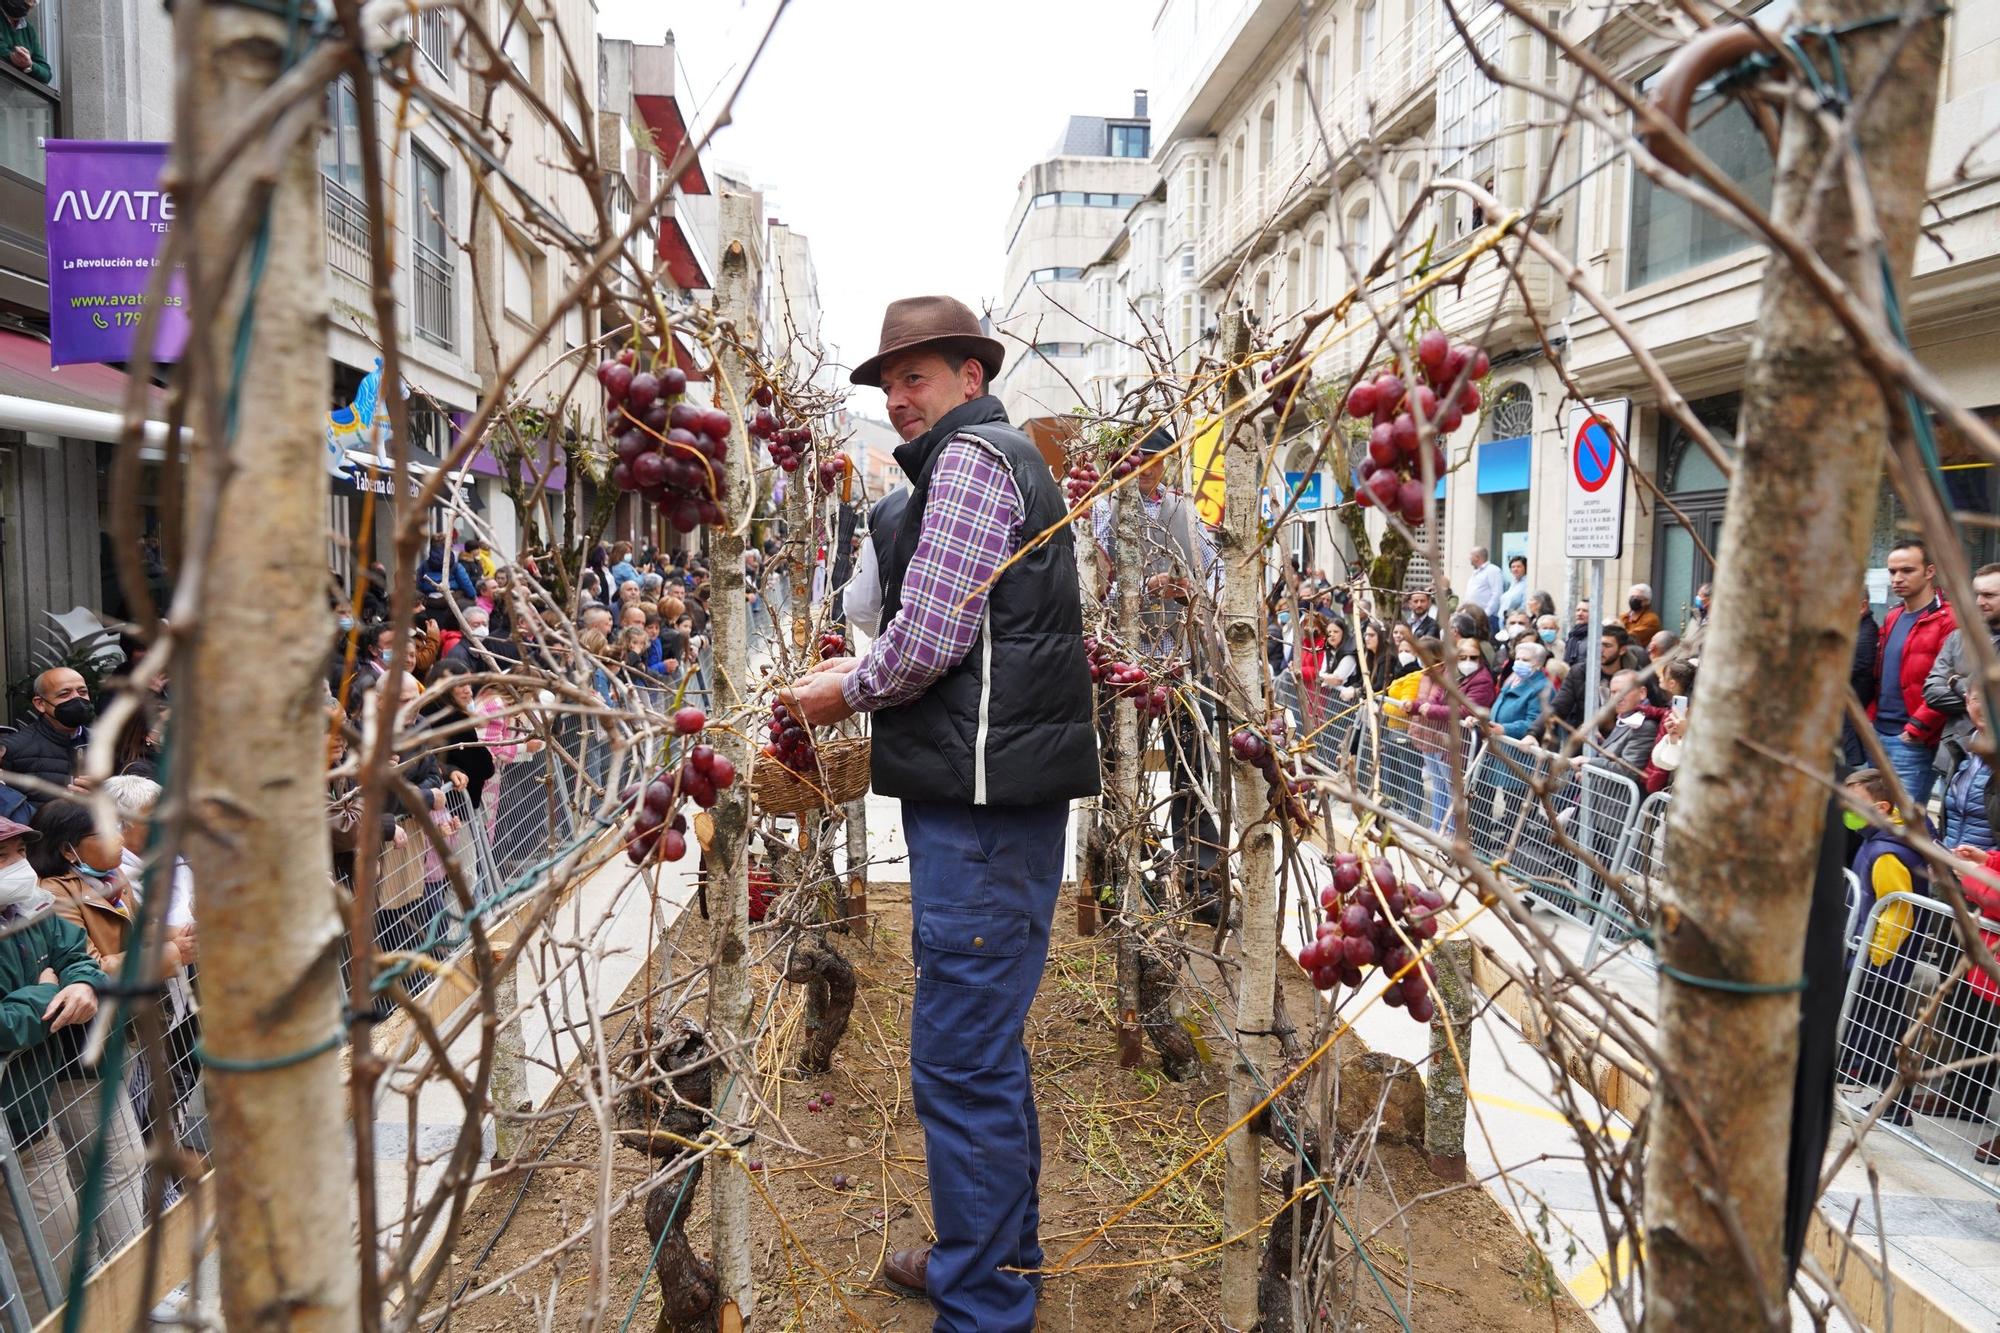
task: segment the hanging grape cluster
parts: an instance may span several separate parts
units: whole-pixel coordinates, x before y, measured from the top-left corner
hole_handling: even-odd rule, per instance
[[[1270,726],[1271,740],[1246,727],[1233,732],[1230,741],[1231,751],[1240,761],[1253,765],[1265,776],[1274,806],[1281,810],[1297,830],[1304,832],[1314,825],[1305,797],[1304,785],[1287,772],[1280,760],[1279,748],[1283,743],[1285,728],[1283,718],[1274,718]]]
[[[1424,523],[1426,498],[1422,464],[1423,451],[1418,416],[1435,428],[1430,450],[1433,476],[1441,476],[1448,465],[1439,440],[1456,430],[1467,415],[1477,411],[1483,401],[1476,381],[1487,373],[1491,362],[1485,350],[1467,344],[1453,344],[1442,331],[1431,329],[1419,338],[1416,350],[1421,382],[1409,386],[1393,367],[1355,384],[1347,395],[1346,411],[1352,418],[1373,420],[1366,453],[1356,469],[1356,503],[1398,513],[1411,527]],[[1449,402],[1439,395],[1459,385]]]
[[[648,782],[627,787],[621,797],[634,811],[625,836],[628,859],[637,866],[656,859],[665,862],[677,861],[686,851],[687,820],[679,808],[684,800],[703,808],[712,808],[722,791],[735,783],[735,764],[706,744],[692,739],[706,728],[707,720],[703,710],[688,705],[674,714],[674,731],[684,740],[680,764],[663,770]]]
[[[604,391],[617,460],[611,478],[620,491],[641,493],[678,532],[687,533],[702,525],[716,526],[723,522],[721,465],[725,457],[732,423],[726,412],[685,401],[688,380],[684,371],[673,365],[635,370],[637,354],[629,348],[599,365],[596,375]]]
[[[1173,684],[1182,678],[1185,669],[1181,663],[1170,663],[1151,671],[1143,666],[1118,659],[1111,648],[1093,636],[1085,635],[1084,643],[1092,681],[1112,689],[1115,697],[1131,699],[1142,717],[1164,718],[1170,710]]]
[[[1434,971],[1428,962],[1410,963],[1415,956],[1411,946],[1435,937],[1444,899],[1434,889],[1400,879],[1386,857],[1375,857],[1365,867],[1356,852],[1339,852],[1332,858],[1332,881],[1321,891],[1321,905],[1326,914],[1313,941],[1302,947],[1297,959],[1319,990],[1362,987],[1369,967],[1378,967],[1390,975],[1404,974],[1385,988],[1382,1001],[1392,1007],[1402,1007],[1418,1023],[1429,1023],[1435,1012]]]

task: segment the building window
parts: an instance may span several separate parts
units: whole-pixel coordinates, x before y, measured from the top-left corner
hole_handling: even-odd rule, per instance
[[[1324,106],[1329,102],[1331,95],[1333,37],[1330,33],[1318,43],[1313,53],[1311,69],[1312,94]]]
[[[1209,165],[1206,159],[1196,158],[1183,163],[1181,175],[1181,205],[1182,235],[1189,240],[1195,237],[1206,224],[1208,215]]]
[[[1244,136],[1240,134],[1236,137],[1233,148],[1234,167],[1231,182],[1231,195],[1233,199],[1242,197],[1246,170],[1247,155]]]
[[[1308,242],[1307,251],[1306,277],[1307,305],[1315,307],[1328,299],[1326,263],[1326,234],[1322,231],[1314,234]]]
[[[1627,284],[1634,289],[1749,246],[1752,238],[1713,212],[1672,192],[1657,188],[1649,178],[1635,170],[1632,174]],[[1750,114],[1739,101],[1699,97],[1689,116],[1689,136],[1697,149],[1709,158],[1761,208],[1770,207],[1774,163],[1766,141]]]
[[[501,243],[503,270],[503,298],[506,311],[524,322],[532,323],[535,317],[533,262],[523,245],[503,232]]]
[[[502,53],[523,80],[531,87],[535,84],[534,63],[536,36],[529,26],[530,22],[523,6],[503,15],[502,21],[505,26],[502,42]]]
[[[1356,202],[1347,215],[1346,249],[1357,284],[1370,265],[1373,256],[1372,239],[1372,208],[1369,200],[1364,197]]]
[[[1492,189],[1493,142],[1499,128],[1500,88],[1482,73],[1470,52],[1458,48],[1440,69],[1438,103],[1442,175],[1470,179]],[[1462,237],[1483,221],[1468,200],[1454,192],[1441,202],[1444,239],[1449,242]],[[1502,27],[1497,19],[1474,37],[1481,58],[1492,68],[1499,68]]]
[[[439,74],[449,78],[451,70],[451,35],[449,11],[442,8],[425,8],[418,13],[415,26],[415,44],[418,51],[434,68]]]
[[[1301,71],[1294,74],[1292,85],[1291,109],[1292,127],[1295,136],[1310,137],[1314,134],[1305,74]]]
[[[1498,392],[1486,418],[1486,442],[1479,447],[1475,470],[1480,507],[1482,540],[1502,566],[1515,555],[1527,555],[1531,488],[1533,396],[1525,385],[1514,383]]]
[[[360,196],[362,167],[356,91],[349,77],[342,76],[327,86],[328,125],[322,136],[320,151],[328,264],[338,272],[364,283],[372,280],[369,261],[370,250],[367,212]]]
[[[1114,157],[1144,159],[1150,155],[1149,125],[1111,125],[1110,130],[1110,155]]]
[[[1379,5],[1369,0],[1357,12],[1356,55],[1356,77],[1365,83],[1372,77],[1376,56],[1379,49]]]
[[[588,145],[587,118],[582,98],[572,80],[564,78],[561,113],[564,126],[580,145]]]
[[[1081,278],[1083,270],[1077,267],[1052,267],[1034,270],[1029,274],[1029,282],[1038,285],[1062,281],[1073,281]]]
[[[1195,275],[1195,253],[1191,248],[1182,253],[1179,265],[1180,276],[1185,280],[1192,280]]]
[[[1296,314],[1306,308],[1307,299],[1303,284],[1303,262],[1301,252],[1295,248],[1287,255],[1284,300],[1290,312]]]
[[[321,141],[320,159],[322,174],[358,198],[362,189],[361,143],[356,90],[349,76],[341,75],[327,88],[327,126]]]
[[[450,199],[447,168],[420,147],[413,149],[414,215],[412,219],[412,277],[414,300],[414,329],[419,336],[446,348],[453,346],[453,278],[452,250],[449,235]]]
[[[1275,102],[1268,102],[1260,115],[1258,129],[1259,163],[1260,173],[1268,173],[1277,155],[1277,115]]]
[[[1398,194],[1399,221],[1408,218],[1416,205],[1421,193],[1421,164],[1413,162],[1404,167],[1400,175]]]
[[[1043,342],[1034,344],[1035,353],[1044,357],[1083,357],[1086,353],[1086,346],[1080,342]]]

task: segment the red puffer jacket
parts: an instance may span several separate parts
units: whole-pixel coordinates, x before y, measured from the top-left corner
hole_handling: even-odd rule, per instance
[[[1899,681],[1909,722],[1908,729],[1920,743],[1935,747],[1948,720],[1924,700],[1924,687],[1929,671],[1945,640],[1957,626],[1952,607],[1940,599],[1934,607],[1920,614],[1910,629],[1902,652]],[[1886,647],[1893,629],[1909,611],[1899,604],[1885,618],[1879,631],[1875,660],[1875,679],[1880,683]],[[1875,699],[1868,702],[1868,713],[1872,720],[1876,711]]]

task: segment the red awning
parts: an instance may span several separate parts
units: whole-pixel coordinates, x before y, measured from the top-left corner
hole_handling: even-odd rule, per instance
[[[635,94],[634,99],[646,124],[653,133],[655,145],[663,161],[670,165],[687,138],[687,127],[675,97],[658,94]],[[684,193],[705,194],[711,192],[697,154],[680,178],[680,187]]]
[[[129,376],[113,366],[96,363],[82,363],[52,368],[48,342],[14,332],[0,332],[0,396],[28,398],[65,406],[112,413],[122,413]],[[151,388],[148,395],[149,411],[157,409],[165,397],[161,389]]]
[[[703,271],[700,260],[677,217],[663,213],[660,217],[660,256],[669,275],[677,286],[687,290],[705,290],[713,287],[710,276]]]

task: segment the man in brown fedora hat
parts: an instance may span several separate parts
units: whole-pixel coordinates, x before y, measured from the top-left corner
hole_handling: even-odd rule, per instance
[[[876,793],[900,798],[910,862],[916,992],[911,1028],[912,1099],[924,1129],[936,1244],[890,1255],[886,1275],[931,1296],[938,1330],[1032,1330],[1039,1280],[1015,1271],[1042,1265],[1036,1196],[1041,1147],[1024,1036],[1025,1019],[1043,973],[1060,880],[1069,800],[1098,792],[1098,764],[1074,550],[1064,500],[1045,461],[987,390],[1004,356],[970,309],[947,296],[895,301],[885,316],[879,352],[852,371],[852,382],[884,389],[891,421],[905,441],[895,454],[913,488],[881,569],[883,631],[863,657],[827,661],[791,687],[805,720],[820,725],[859,711],[873,713],[871,776]]]

